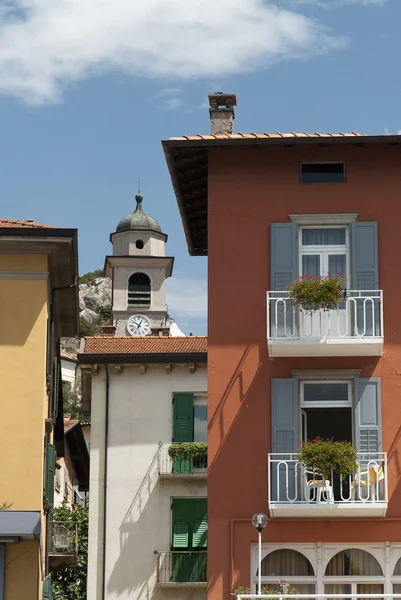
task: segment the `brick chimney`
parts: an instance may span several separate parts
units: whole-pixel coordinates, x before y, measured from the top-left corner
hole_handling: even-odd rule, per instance
[[[211,134],[214,135],[233,134],[233,123],[235,116],[233,107],[237,105],[236,96],[235,94],[225,94],[221,92],[208,95],[210,108],[209,109],[211,125]]]

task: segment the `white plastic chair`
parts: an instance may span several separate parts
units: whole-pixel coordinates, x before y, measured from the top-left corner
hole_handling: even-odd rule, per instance
[[[322,496],[324,492],[325,496],[324,501],[330,503],[334,503],[334,495],[330,480],[325,479],[321,473],[314,471],[308,471],[305,466],[303,469],[304,497],[307,502],[311,503],[314,498],[311,499],[311,490],[316,490],[316,504],[319,504],[322,500]],[[308,478],[308,475],[312,475],[311,479]],[[315,478],[319,477],[320,479]]]
[[[359,500],[375,502],[376,500],[376,490],[379,486],[380,482],[384,480],[384,472],[382,466],[375,464],[366,468],[366,470],[357,472],[351,485],[351,497],[352,501],[356,501],[356,491],[359,490]],[[364,489],[369,490],[365,498],[361,498],[361,490]]]

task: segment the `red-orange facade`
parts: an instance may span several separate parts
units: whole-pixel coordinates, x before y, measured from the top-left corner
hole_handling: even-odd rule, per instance
[[[398,275],[401,250],[400,224],[401,220],[401,147],[393,138],[387,143],[364,138],[352,141],[287,140],[276,144],[245,145],[235,140],[218,145],[218,140],[191,149],[192,157],[207,152],[208,335],[209,339],[208,364],[209,471],[208,478],[208,591],[210,600],[227,600],[238,586],[250,586],[254,591],[256,573],[254,555],[257,533],[251,524],[252,515],[260,511],[270,518],[262,536],[264,553],[283,547],[317,554],[316,564],[325,560],[335,548],[380,548],[388,567],[381,566],[387,582],[379,590],[388,592],[401,538],[401,327],[400,311],[401,281]],[[382,496],[372,502],[386,500],[382,513],[374,512],[368,496],[360,496],[353,512],[349,512],[352,484],[349,478],[348,502],[336,496],[334,504],[319,512],[313,497],[305,512],[293,511],[288,496],[277,516],[269,514],[268,458],[275,434],[272,419],[272,381],[292,381],[299,374],[308,381],[308,371],[321,372],[314,377],[319,382],[331,379],[327,372],[346,373],[340,380],[356,379],[366,385],[376,381],[380,387],[380,450],[387,455],[386,483],[383,477],[374,483]],[[382,313],[384,322],[382,354],[371,355],[362,339],[360,350],[350,349],[353,341],[328,351],[328,356],[310,356],[300,340],[299,354],[277,356],[268,345],[267,291],[272,290],[272,224],[295,224],[297,277],[304,274],[299,256],[300,231],[309,221],[293,215],[311,215],[311,228],[328,229],[341,226],[342,214],[348,242],[347,287],[358,289],[354,266],[357,238],[355,223],[374,223],[376,228],[378,279],[378,290],[383,290]],[[168,148],[167,153],[188,240],[198,227],[191,217],[190,202],[185,200],[185,168],[174,148]],[[329,163],[339,161],[345,164],[345,181],[340,183],[300,183],[301,163]],[[355,444],[355,391],[350,391],[350,441]],[[315,436],[326,417],[322,411],[316,420],[312,409],[308,412]],[[302,437],[302,417],[299,409],[297,439],[298,445]],[[371,248],[369,243],[358,258],[362,264]],[[313,591],[325,590],[322,578]],[[271,334],[274,302],[269,317]],[[341,417],[338,422],[342,428],[347,417]],[[331,220],[317,215],[337,216]],[[314,259],[307,258],[304,264],[312,264]],[[332,432],[329,425],[321,431]]]

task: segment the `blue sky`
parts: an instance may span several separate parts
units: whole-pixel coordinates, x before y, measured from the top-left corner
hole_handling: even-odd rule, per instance
[[[185,332],[206,333],[206,259],[189,257],[179,214],[159,140],[185,134],[208,133],[207,93],[218,91],[236,92],[238,101],[235,125],[237,131],[333,131],[356,131],[368,133],[401,133],[400,34],[401,0],[276,0],[276,4],[262,0],[172,0],[18,0],[12,2],[0,1],[0,114],[1,216],[79,228],[80,273],[102,267],[105,254],[110,253],[109,236],[121,218],[132,211],[139,176],[146,212],[158,219],[168,236],[167,254],[176,257],[175,271],[168,285],[168,308]]]

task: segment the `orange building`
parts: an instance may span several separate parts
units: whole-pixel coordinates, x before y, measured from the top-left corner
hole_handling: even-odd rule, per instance
[[[401,321],[399,317],[400,280],[397,276],[400,246],[401,137],[348,134],[233,134],[235,96],[219,94],[209,97],[212,134],[173,138],[163,144],[191,255],[208,255],[209,288],[208,415],[209,424],[208,523],[208,591],[210,600],[227,600],[240,585],[257,592],[258,572],[257,533],[250,523],[253,513],[264,513],[270,518],[262,536],[262,584],[278,590],[283,579],[300,593],[377,594],[401,593]],[[293,302],[287,286],[302,277],[309,281],[316,277],[344,279],[338,302],[326,305],[315,295],[312,300],[298,295],[299,304]],[[339,445],[312,441],[319,439],[349,442],[356,457],[341,474],[334,457],[322,468],[323,453],[338,452]],[[309,456],[299,457],[299,448],[308,441]]]

